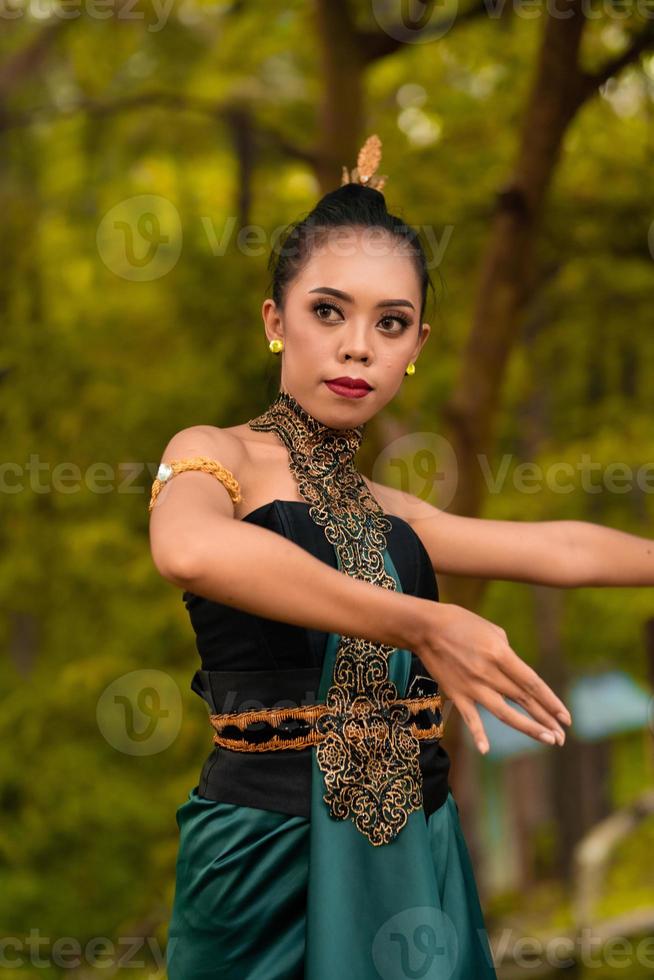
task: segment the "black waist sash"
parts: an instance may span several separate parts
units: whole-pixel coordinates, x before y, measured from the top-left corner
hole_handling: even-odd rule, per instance
[[[311,810],[311,745],[301,749],[284,749],[257,751],[238,751],[215,745],[202,767],[198,787],[199,795],[206,798],[309,818]],[[190,688],[206,701],[212,714],[272,708],[291,707],[318,703],[317,696],[322,667],[248,671],[209,671],[200,669],[195,672]],[[448,790],[449,757],[438,740],[429,741],[420,739],[420,766],[423,778],[423,803],[426,816],[441,806],[447,798]],[[432,692],[430,688],[435,682],[417,670],[420,662],[415,656],[407,693],[409,697]]]

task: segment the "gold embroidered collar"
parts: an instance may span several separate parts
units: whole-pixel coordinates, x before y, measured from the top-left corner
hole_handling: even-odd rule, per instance
[[[330,685],[325,701],[329,710],[321,715],[316,725],[326,736],[316,747],[316,761],[324,775],[327,792],[323,797],[335,819],[351,818],[358,829],[376,846],[392,841],[406,823],[409,813],[422,807],[422,775],[419,764],[420,742],[410,730],[411,717],[407,706],[400,703],[397,687],[389,678],[388,659],[395,647],[365,639],[341,635]],[[290,393],[281,391],[265,411],[247,423],[254,431],[274,431],[288,450],[290,468],[313,521],[320,526],[335,549],[341,569],[348,575],[394,590],[396,579],[385,570],[386,534],[393,526],[352,461],[361,442],[365,425],[347,429],[332,428],[315,419]]]

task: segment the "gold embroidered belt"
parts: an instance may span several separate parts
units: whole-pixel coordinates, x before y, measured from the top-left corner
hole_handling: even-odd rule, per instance
[[[328,735],[319,730],[318,721],[322,715],[333,710],[323,703],[284,708],[272,708],[226,713],[215,713],[210,715],[210,722],[215,731],[213,742],[218,746],[242,752],[255,752],[286,749],[302,749],[320,743]],[[396,722],[407,726],[417,739],[430,739],[441,738],[443,734],[442,701],[440,693],[430,695],[396,699],[384,710],[384,714],[392,714]],[[354,711],[352,715],[351,737],[354,742],[359,738],[366,741],[374,737],[374,717],[370,718],[364,701],[360,717]],[[433,713],[433,720],[428,716],[427,725],[421,726],[417,717],[422,712]],[[259,726],[256,739],[249,738],[247,729],[252,725]],[[261,724],[269,726],[270,731],[262,733]],[[227,729],[232,729],[232,734],[226,734]]]

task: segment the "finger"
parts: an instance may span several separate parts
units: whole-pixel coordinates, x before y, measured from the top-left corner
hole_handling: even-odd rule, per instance
[[[563,723],[570,725],[572,720],[569,711],[563,702],[534,670],[520,658],[518,654],[510,647],[507,647],[508,657],[500,659],[497,666],[529,696],[540,703],[544,708],[556,717]]]
[[[454,702],[471,733],[478,749],[484,754],[489,750],[489,743],[478,711],[473,701],[464,697],[460,697]]]
[[[565,742],[565,732],[555,717],[538,702],[527,694],[505,674],[501,671],[497,671],[497,680],[492,676],[486,679],[485,683],[500,694],[511,699],[519,704],[531,715],[549,729],[558,733],[560,745]]]
[[[551,745],[556,744],[555,734],[522,712],[508,705],[502,696],[493,690],[487,689],[477,692],[474,698],[503,722],[533,738]]]

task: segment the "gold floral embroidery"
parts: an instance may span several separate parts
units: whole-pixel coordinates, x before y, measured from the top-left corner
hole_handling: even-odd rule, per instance
[[[317,764],[323,773],[327,792],[323,797],[335,819],[351,818],[357,827],[375,846],[391,842],[400,832],[410,813],[423,806],[419,740],[411,730],[410,710],[399,700],[397,687],[389,678],[388,659],[395,647],[342,634],[336,654],[332,683],[324,700],[328,709],[316,719],[316,728],[325,737],[316,747]],[[309,513],[335,549],[344,573],[391,590],[396,589],[395,579],[384,568],[385,535],[393,526],[352,462],[363,437],[364,425],[347,429],[332,429],[311,416],[290,393],[281,391],[266,410],[247,424],[256,431],[275,431],[288,450],[290,467],[302,496],[310,504]]]

